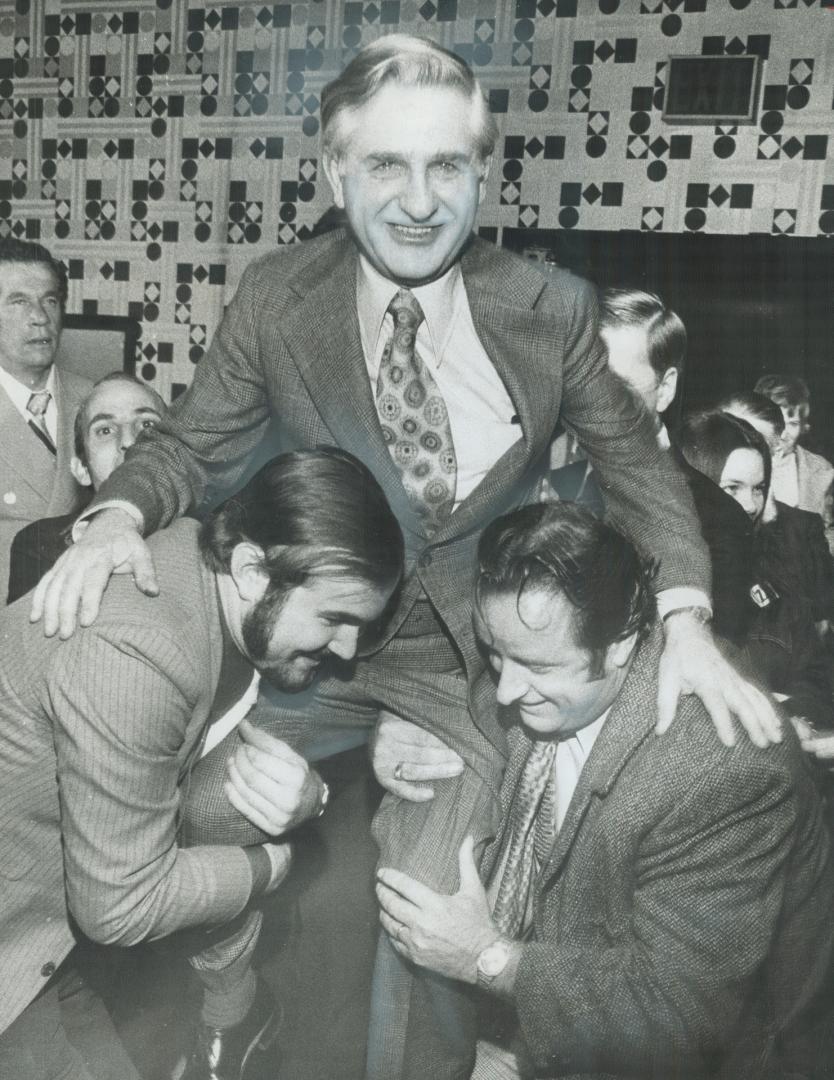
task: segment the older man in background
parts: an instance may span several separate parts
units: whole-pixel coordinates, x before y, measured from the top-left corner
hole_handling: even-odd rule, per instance
[[[74,453],[69,463],[72,474],[89,499],[122,461],[126,452],[143,432],[155,427],[167,410],[167,406],[155,390],[127,372],[115,371],[98,380],[78,408],[74,423]],[[78,513],[74,511],[37,520],[23,527],[15,536],[11,544],[8,595],[8,603],[12,602],[33,588],[71,542],[71,528]]]
[[[91,387],[90,381],[55,364],[59,344],[66,293],[66,280],[63,268],[43,246],[8,238],[0,241],[0,592],[5,596],[9,579],[9,550],[14,536],[25,524],[47,516],[73,512],[83,505],[83,493],[69,466],[73,453],[73,424],[77,409]]]

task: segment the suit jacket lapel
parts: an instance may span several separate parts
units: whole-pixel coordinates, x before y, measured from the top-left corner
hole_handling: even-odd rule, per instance
[[[401,524],[416,536],[425,536],[420,522],[411,505],[383,438],[362,349],[356,302],[357,251],[349,237],[336,237],[331,264],[313,266],[295,282],[300,302],[282,324],[283,337],[323,421],[333,434],[337,444],[362,460],[381,483]]]
[[[568,853],[593,798],[605,796],[632,755],[647,737],[651,737],[656,723],[657,667],[663,645],[662,632],[659,627],[655,627],[633,661],[632,667],[584,766],[550,856],[541,876],[541,886],[558,872]]]
[[[0,457],[5,460],[15,475],[15,484],[26,484],[47,505],[55,483],[56,460],[32,432],[23,418],[4,391],[0,388],[0,423],[4,435],[0,442]]]
[[[561,376],[551,318],[548,331],[534,307],[546,283],[538,271],[519,264],[517,258],[481,241],[473,240],[462,259],[464,281],[475,328],[481,343],[508,391],[520,423],[522,437],[499,459],[480,484],[459,507],[437,538],[457,534],[481,523],[484,512],[509,496],[516,489],[519,479],[544,452],[551,440],[558,417],[558,406],[554,414],[552,402],[560,400],[553,383]]]
[[[197,555],[204,624],[208,626],[209,642],[209,659],[210,669],[207,675],[206,687],[210,690],[206,695],[201,708],[196,710],[189,726],[196,724],[201,725],[201,729],[183,763],[182,776],[189,774],[200,759],[208,731],[208,721],[216,693],[222,667],[224,649],[223,618],[215,575]]]

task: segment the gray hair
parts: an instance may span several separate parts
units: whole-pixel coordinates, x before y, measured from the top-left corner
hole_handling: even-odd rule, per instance
[[[469,65],[449,51],[427,39],[407,34],[390,34],[382,37],[362,48],[339,76],[323,89],[321,101],[321,120],[324,152],[337,157],[340,151],[341,121],[345,114],[364,105],[387,83],[411,87],[444,87],[457,90],[472,103],[477,125],[477,148],[482,161],[492,153],[498,136],[497,125],[487,106],[481,87]]]

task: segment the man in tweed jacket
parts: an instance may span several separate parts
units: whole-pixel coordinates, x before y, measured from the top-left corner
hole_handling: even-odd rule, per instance
[[[668,613],[663,713],[670,719],[677,693],[686,686],[705,696],[729,739],[731,710],[757,729],[769,710],[721,659],[701,618],[709,610],[710,568],[685,482],[673,464],[657,448],[648,416],[609,372],[598,337],[595,294],[590,285],[560,270],[552,275],[471,236],[497,133],[473,73],[460,59],[419,38],[391,34],[364,48],[323,95],[323,167],[350,228],[266,257],[249,268],[188,391],[174,404],[168,421],[132,454],[99,493],[87,531],[35,593],[34,615],[44,610],[46,633],[71,634],[80,601],[82,623],[94,618],[103,584],[115,567],[132,571],[140,588],[157,588],[141,537],[235,483],[270,425],[284,448],[336,443],[361,458],[382,484],[406,536],[408,575],[399,602],[350,682],[322,686],[313,708],[277,712],[274,728],[300,744],[324,729],[369,731],[383,707],[452,744],[466,762],[464,772],[437,785],[434,802],[389,801],[376,821],[376,834],[388,856],[431,883],[449,885],[455,880],[457,841],[473,821],[486,837],[497,824],[497,792],[506,746],[491,705],[480,711],[469,690],[484,667],[471,631],[470,585],[477,535],[493,516],[534,497],[559,417],[584,445],[599,475],[610,513],[659,561],[658,587]],[[414,294],[426,317],[417,331],[417,349],[444,397],[458,459],[455,509],[433,533],[407,492],[385,439],[375,403],[378,368],[393,326],[389,306],[403,288]],[[402,1026],[411,1014],[403,1002],[373,1035],[389,1044],[372,1061],[370,1075],[388,1080],[404,1074]],[[441,1038],[442,1047],[421,1063],[438,1078],[458,1075],[454,1047]],[[439,1024],[431,1004],[427,1026],[417,1021],[412,1036],[425,1046],[456,1024]],[[408,975],[389,973],[382,995],[390,1001]],[[229,809],[216,785],[218,827]],[[452,1007],[445,999],[436,1007],[447,1017]],[[396,777],[383,780],[398,795]]]
[[[503,830],[484,861],[494,872],[487,891],[479,881],[469,840],[461,852],[461,888],[455,897],[441,896],[392,869],[378,872],[383,921],[399,952],[411,961],[481,988],[481,1035],[472,1080],[590,1077],[693,1078],[829,1077],[834,1051],[832,984],[834,936],[830,913],[834,874],[828,838],[811,772],[794,738],[769,751],[746,743],[731,751],[712,737],[699,702],[687,698],[669,735],[654,734],[660,641],[646,571],[629,542],[577,506],[526,507],[493,523],[482,536],[476,603],[478,632],[497,675],[497,696],[508,728],[511,753],[502,788]],[[533,870],[509,907],[507,890],[523,876],[517,863],[510,864],[528,781],[525,768],[534,746],[555,749],[529,832]]]
[[[253,666],[290,693],[307,688],[326,659],[352,660],[360,628],[381,616],[403,568],[401,532],[379,487],[363,465],[337,449],[285,454],[269,463],[202,525],[183,519],[152,538],[163,587],[159,598],[144,597],[125,579],[113,583],[96,624],[66,641],[46,638],[28,619],[28,604],[16,602],[0,614],[0,789],[3,793],[0,841],[0,1076],[38,1080],[56,1075],[86,1078],[56,1021],[55,987],[58,970],[74,945],[74,927],[104,944],[128,945],[204,924],[225,924],[284,877],[288,857],[285,845],[221,846],[181,837],[181,806],[211,723],[224,724],[253,681]],[[272,838],[323,807],[325,787],[299,756],[253,730],[229,774],[229,796],[241,812]]]

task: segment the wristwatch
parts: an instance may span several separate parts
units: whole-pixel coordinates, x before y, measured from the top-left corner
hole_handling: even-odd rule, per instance
[[[483,989],[489,989],[497,977],[502,973],[510,958],[511,952],[511,942],[503,938],[499,938],[480,952],[476,962],[477,985]]]
[[[314,816],[319,819],[324,813],[329,801],[330,795],[330,790],[328,784],[322,780],[322,787],[320,795],[319,806],[317,811]]]
[[[680,608],[672,609],[662,616],[663,623],[669,618],[675,615],[685,613],[690,615],[698,622],[704,625],[710,624],[713,614],[710,608],[703,605],[693,605]]]

